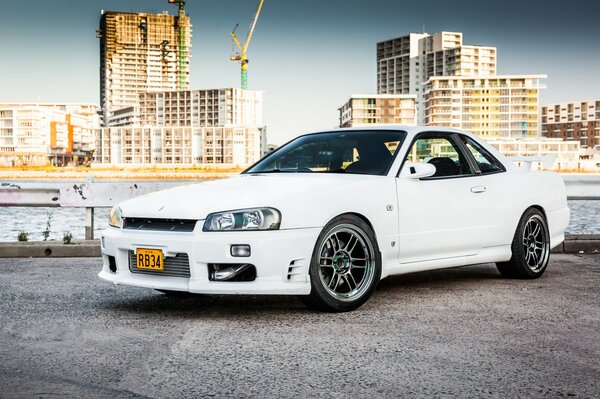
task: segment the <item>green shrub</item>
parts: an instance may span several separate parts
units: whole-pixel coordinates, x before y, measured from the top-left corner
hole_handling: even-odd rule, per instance
[[[27,242],[28,240],[28,233],[24,231],[20,231],[17,238],[19,242]]]
[[[42,232],[43,238],[44,236],[43,241],[47,241],[49,237],[51,232],[52,212],[48,212],[47,215],[47,221],[45,230]]]
[[[65,232],[63,236],[63,243],[66,244],[71,244],[73,237],[72,233],[68,232]]]

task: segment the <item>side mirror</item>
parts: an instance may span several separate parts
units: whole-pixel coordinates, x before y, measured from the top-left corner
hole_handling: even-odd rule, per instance
[[[411,179],[419,179],[428,177],[432,176],[436,173],[436,169],[433,164],[425,163],[413,163],[407,162],[404,166],[402,171],[401,176]]]

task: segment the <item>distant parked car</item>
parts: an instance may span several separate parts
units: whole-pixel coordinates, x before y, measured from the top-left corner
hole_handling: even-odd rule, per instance
[[[168,293],[183,292],[214,294],[295,294],[312,307],[328,311],[350,311],[367,302],[379,281],[387,276],[434,269],[493,262],[504,277],[531,279],[541,276],[547,267],[551,249],[562,242],[569,218],[564,185],[558,174],[518,169],[492,147],[468,132],[451,129],[415,127],[378,128],[343,129],[300,136],[265,157],[240,175],[232,178],[183,186],[128,200],[114,207],[110,213],[110,226],[102,234],[103,267],[98,277],[115,284],[147,287]]]

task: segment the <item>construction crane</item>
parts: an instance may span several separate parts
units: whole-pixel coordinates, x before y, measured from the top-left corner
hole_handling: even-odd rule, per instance
[[[178,87],[180,91],[186,88],[185,81],[185,28],[182,22],[185,17],[185,0],[168,0],[169,3],[178,5],[178,16],[177,23],[179,39],[179,66]]]
[[[237,37],[235,31],[239,24],[236,24],[231,34],[233,40],[239,49],[239,53],[235,53],[230,56],[230,60],[236,62],[240,61],[241,67],[241,89],[247,89],[248,87],[247,77],[248,63],[247,52],[250,41],[259,16],[264,0],[260,0],[253,20],[246,38],[245,42],[243,46]]]

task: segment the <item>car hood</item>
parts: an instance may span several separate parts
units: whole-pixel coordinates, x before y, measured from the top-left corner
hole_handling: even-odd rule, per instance
[[[255,207],[273,207],[281,211],[283,215],[282,228],[286,223],[286,212],[293,210],[296,217],[300,217],[304,213],[309,213],[321,204],[342,199],[346,196],[355,193],[353,186],[364,184],[369,181],[385,179],[381,176],[326,174],[280,173],[278,174],[253,174],[239,175],[229,178],[181,186],[137,197],[119,204],[124,217],[168,218],[204,220],[209,213]]]

